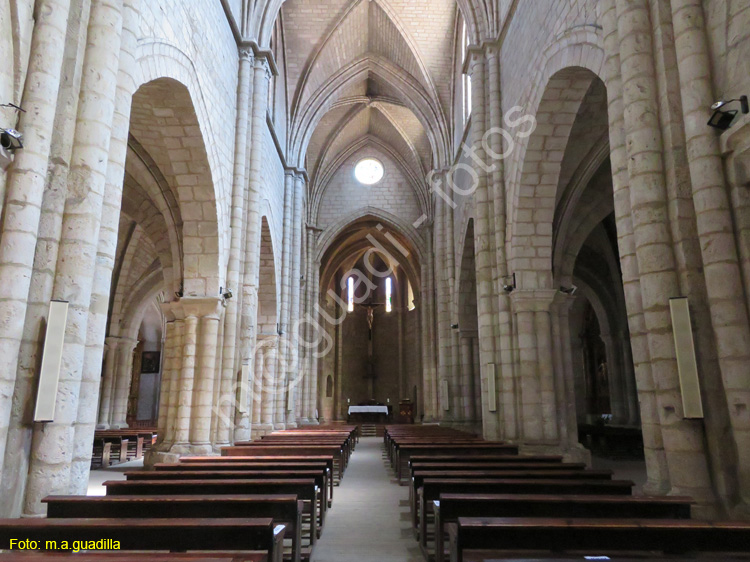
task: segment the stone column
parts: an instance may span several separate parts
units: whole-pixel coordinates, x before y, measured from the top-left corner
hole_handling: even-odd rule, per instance
[[[464,412],[465,420],[473,425],[477,422],[477,416],[475,400],[474,369],[473,344],[474,337],[463,332],[460,339],[461,347],[461,364],[462,384],[461,382],[463,401],[462,408]]]
[[[435,320],[434,309],[436,290],[435,286],[433,240],[434,230],[431,223],[427,223],[423,227],[422,235],[426,242],[427,249],[425,263],[421,264],[422,281],[420,289],[420,327],[422,347],[423,406],[424,422],[436,421],[438,415],[437,396],[437,385],[435,337]]]
[[[257,315],[258,283],[260,262],[259,258],[261,229],[260,202],[260,195],[262,176],[261,172],[266,123],[270,70],[269,64],[265,57],[256,57],[254,61],[252,83],[252,115],[249,148],[249,163],[245,221],[246,226],[245,237],[245,263],[243,279],[243,289],[241,323],[241,361],[253,370],[257,335]],[[249,412],[239,417],[234,437],[235,441],[247,440],[251,437]]]
[[[177,327],[174,316],[168,313],[168,305],[162,305],[162,311],[166,318],[165,329],[162,351],[163,354],[157,424],[158,434],[158,443],[163,442],[166,431],[166,425],[170,404],[170,390],[174,383],[174,367],[177,347],[176,342],[176,333]]]
[[[277,357],[278,337],[274,337],[264,349],[264,353],[265,363],[263,373],[264,374],[261,394],[262,398],[261,403],[261,434],[271,432],[274,428],[274,423],[276,402],[275,400],[277,377],[276,370],[278,361]]]
[[[101,398],[98,416],[98,422],[97,429],[109,429],[112,410],[113,394],[118,352],[119,338],[107,337],[105,341],[104,375],[102,381]]]
[[[750,360],[750,329],[735,234],[735,227],[731,212],[718,137],[705,123],[710,114],[710,106],[715,100],[711,70],[712,66],[707,40],[703,4],[695,0],[672,0],[673,25],[682,99],[682,106],[693,199],[711,320],[716,342],[722,378],[737,455],[737,470],[744,511],[750,510],[750,425],[747,414],[750,404],[750,375],[746,366]]]
[[[251,47],[244,46],[239,48],[239,63],[237,101],[237,113],[235,123],[235,141],[231,219],[231,238],[227,274],[227,286],[234,294],[234,298],[228,300],[224,317],[223,354],[220,375],[220,391],[217,421],[216,447],[229,445],[233,438],[235,400],[239,395],[237,386],[238,374],[238,327],[240,322],[239,307],[241,298],[242,258],[243,243],[246,217],[245,194],[247,190],[247,161],[249,136],[252,131],[250,110],[251,88],[253,77],[253,52]],[[248,384],[245,380],[239,384]]]
[[[253,373],[253,392],[252,401],[253,403],[251,421],[253,430],[260,427],[261,421],[261,395],[263,386],[263,382],[265,374],[265,349],[261,342],[258,342],[254,358],[255,363]]]
[[[192,405],[195,380],[198,328],[199,321],[195,311],[185,310],[184,331],[182,359],[182,366],[178,378],[178,398],[175,422],[174,442],[169,452],[179,454],[190,454],[190,423],[192,416]]]
[[[630,182],[628,172],[628,159],[625,136],[623,86],[620,55],[620,40],[617,25],[617,17],[614,0],[605,0],[600,3],[606,58],[604,65],[605,80],[607,84],[610,143],[610,155],[619,251],[635,375],[637,381],[648,481],[644,489],[648,494],[662,494],[667,492],[669,479],[655,396],[655,389],[647,340],[638,263],[636,253],[630,197]]]
[[[561,447],[564,451],[569,450],[585,451],[578,441],[576,401],[572,363],[569,313],[570,307],[576,299],[572,296],[557,292],[554,297],[551,308],[552,326],[552,343],[555,380],[556,399],[559,406],[558,415],[558,424]]]
[[[0,472],[2,468],[11,411],[11,403],[15,386],[20,346],[23,335],[42,205],[47,176],[55,120],[70,7],[70,0],[44,0],[37,3],[38,10],[30,46],[29,63],[21,103],[27,112],[21,114],[18,127],[24,134],[24,148],[14,156],[14,166],[8,170],[0,245],[0,317],[4,318],[0,331],[0,354],[3,358],[3,364],[0,368]]]
[[[114,382],[114,392],[112,404],[112,414],[111,429],[128,428],[126,420],[128,400],[131,385],[134,356],[135,349],[138,344],[137,340],[130,338],[119,338],[119,352],[117,370]]]
[[[210,454],[213,450],[211,442],[211,430],[212,408],[214,401],[214,381],[216,370],[217,339],[222,310],[222,299],[216,298],[191,299],[185,304],[186,312],[189,318],[194,315],[199,319],[199,336],[196,351],[197,361],[192,396],[192,404],[190,424],[190,436],[191,454]]]
[[[302,414],[296,410],[297,396],[302,390],[304,370],[299,361],[299,352],[301,340],[300,333],[300,299],[301,286],[300,282],[301,272],[303,209],[306,185],[302,173],[297,172],[293,179],[293,208],[291,232],[292,241],[290,263],[290,299],[289,322],[287,339],[289,343],[287,353],[287,392],[291,393],[293,401],[292,409],[287,409],[286,427],[292,428],[297,426],[297,417]]]
[[[122,25],[122,0],[93,0],[91,8],[87,45],[84,57],[84,67],[70,176],[53,295],[56,300],[68,300],[70,305],[58,394],[60,402],[55,421],[36,428],[24,512],[29,515],[42,513],[44,508],[39,501],[51,492],[62,491],[61,482],[69,490],[80,391],[87,333],[87,323],[95,272],[100,223],[107,168],[117,80],[117,73]],[[61,454],[48,454],[54,449],[61,449]]]
[[[99,392],[101,382],[102,348],[107,325],[112,277],[116,256],[128,136],[132,99],[136,89],[135,74],[137,67],[135,58],[137,43],[135,32],[139,22],[138,0],[124,0],[123,5],[122,38],[120,52],[115,105],[104,196],[100,221],[99,239],[87,330],[86,346],[79,397],[78,417],[75,430],[75,446],[71,482],[71,491],[82,494],[87,490],[90,469]]]
[[[656,100],[656,85],[649,14],[645,0],[629,1],[617,0],[617,13],[623,81],[627,86],[623,89],[625,107],[624,118],[629,160],[630,194],[636,251],[639,268],[648,345],[651,352],[651,369],[658,393],[656,397],[672,493],[690,495],[700,504],[702,513],[709,514],[715,505],[702,429],[699,422],[682,418],[682,407],[668,299],[680,295],[668,219],[667,198],[662,155],[663,143],[658,119],[659,109]]]
[[[451,336],[449,309],[449,300],[446,270],[446,233],[445,222],[446,214],[444,208],[447,204],[438,196],[436,202],[436,218],[434,231],[435,239],[436,282],[437,304],[438,377],[438,388],[442,389],[445,381],[450,381]],[[441,420],[452,420],[454,412],[450,411],[450,395],[448,398],[448,411],[446,412],[445,396],[438,390],[438,407],[437,418]]]
[[[493,314],[493,298],[495,300],[493,262],[493,243],[494,235],[490,223],[489,208],[490,194],[485,172],[479,164],[475,169],[478,179],[474,196],[475,211],[474,240],[476,251],[476,271],[478,322],[482,389],[482,410],[483,436],[488,439],[502,438],[503,433],[498,422],[498,414],[488,411],[487,378],[491,374],[488,365],[496,364],[496,336],[495,329],[497,321]],[[487,108],[485,96],[485,58],[482,52],[472,51],[470,68],[472,84],[472,117],[471,146],[477,159],[482,162],[487,158],[482,140],[485,133],[484,127]]]

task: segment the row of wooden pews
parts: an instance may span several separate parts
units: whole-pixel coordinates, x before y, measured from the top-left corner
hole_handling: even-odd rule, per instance
[[[94,437],[91,469],[105,468],[112,465],[141,458],[157,440],[156,430],[136,428],[134,429],[96,430]]]
[[[160,560],[245,560],[255,562],[307,562],[324,528],[325,515],[333,500],[333,470],[343,471],[358,439],[356,427],[337,426],[273,433],[258,441],[225,448],[221,456],[183,457],[175,464],[158,464],[151,470],[127,472],[125,481],[106,481],[106,496],[50,496],[44,499],[49,512],[46,519],[0,520],[0,548],[9,548],[11,539],[23,538],[38,541],[37,551],[29,552],[16,549],[0,554],[0,561],[58,562],[64,554],[65,559],[74,562],[93,560],[118,562],[133,559],[134,551],[149,551],[136,556]],[[98,541],[93,548],[107,551],[92,550],[71,554],[63,551],[72,546],[72,541]],[[330,451],[323,455],[318,448],[324,445]],[[306,452],[306,447],[314,447],[314,453]],[[119,549],[115,549],[113,541],[119,541]]]
[[[400,482],[408,484],[413,531],[427,562],[465,562],[533,559],[583,560],[585,555],[623,560],[627,556],[663,560],[670,555],[710,556],[721,552],[721,560],[750,558],[750,524],[739,522],[711,523],[691,519],[692,498],[683,497],[645,497],[632,495],[633,482],[614,479],[610,470],[591,470],[582,463],[564,462],[563,457],[550,455],[522,455],[512,446],[484,441],[475,436],[439,426],[388,426],[385,431],[384,444]]]

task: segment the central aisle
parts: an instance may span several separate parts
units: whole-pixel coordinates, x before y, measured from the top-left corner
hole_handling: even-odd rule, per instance
[[[360,439],[340,486],[335,488],[333,506],[327,515],[322,537],[316,546],[312,558],[313,562],[423,562],[420,550],[410,528],[408,503],[408,487],[397,485],[384,452],[382,437],[365,437]]]

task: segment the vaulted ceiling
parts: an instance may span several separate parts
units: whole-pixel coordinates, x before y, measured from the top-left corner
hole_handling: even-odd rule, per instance
[[[454,52],[458,7],[456,0],[288,0],[282,5],[281,17],[284,34],[290,121],[289,152],[309,173],[311,180],[311,201],[319,200],[329,180],[353,151],[371,143],[392,154],[421,201],[426,199],[425,175],[433,168],[446,165],[451,152],[450,137]]]

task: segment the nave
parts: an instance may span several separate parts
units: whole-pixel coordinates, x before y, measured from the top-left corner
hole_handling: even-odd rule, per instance
[[[46,518],[0,519],[0,544],[10,547],[0,551],[1,562],[122,562],[144,557],[163,561],[342,562],[350,560],[408,562],[475,562],[546,559],[564,561],[611,559],[670,560],[674,558],[750,560],[750,523],[693,519],[694,498],[675,496],[655,497],[635,495],[633,481],[618,478],[612,469],[597,469],[550,454],[520,454],[516,445],[434,425],[389,425],[382,436],[360,438],[360,426],[336,426],[272,432],[260,439],[222,448],[220,456],[185,456],[175,463],[158,463],[149,470],[125,470],[123,479],[104,481],[105,496],[46,496]]]

